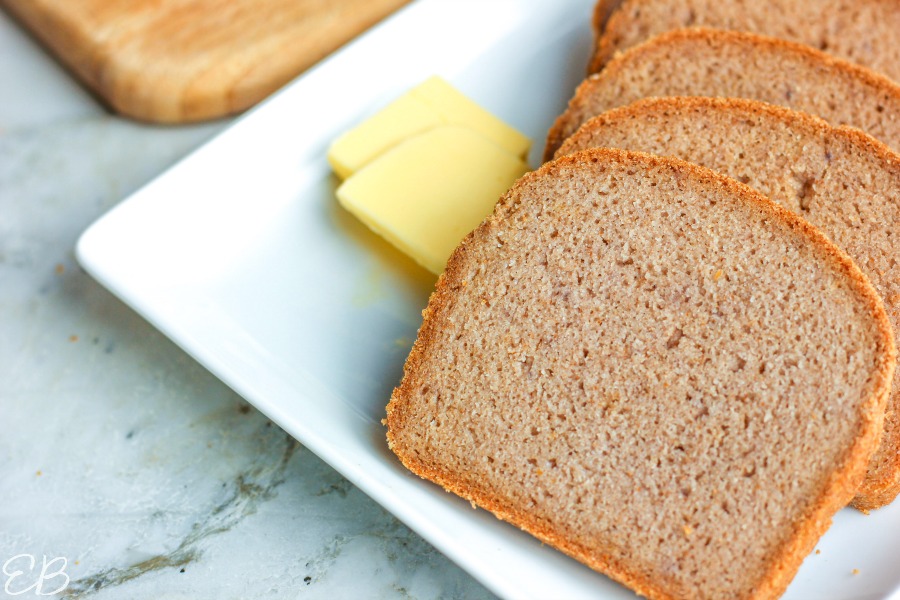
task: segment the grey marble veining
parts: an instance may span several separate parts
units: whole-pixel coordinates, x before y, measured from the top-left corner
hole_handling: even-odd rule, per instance
[[[66,587],[59,595],[83,598],[487,598],[491,594],[226,387],[82,271],[73,258],[73,247],[81,231],[109,208],[221,129],[225,123],[173,128],[140,126],[92,110],[62,108],[45,121],[30,115],[24,125],[0,131],[0,566],[13,565],[0,575],[0,597],[34,597],[35,589],[18,595],[38,579],[42,558],[65,558]],[[28,562],[19,555],[36,556],[37,566],[12,579],[7,575]],[[52,591],[62,580],[62,574],[42,589]],[[0,62],[16,59],[5,53]]]

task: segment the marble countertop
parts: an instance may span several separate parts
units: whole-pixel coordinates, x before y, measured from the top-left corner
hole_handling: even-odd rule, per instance
[[[79,234],[102,214],[229,123],[161,128],[136,124],[109,114],[4,13],[0,13],[0,164],[0,496],[0,597],[56,596],[86,598],[487,598],[489,592],[221,383],[80,269],[72,252]]]

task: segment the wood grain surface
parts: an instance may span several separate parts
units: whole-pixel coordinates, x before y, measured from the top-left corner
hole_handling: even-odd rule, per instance
[[[174,123],[204,120],[235,113],[255,104],[308,67],[410,0],[0,0],[0,4],[19,20],[108,105],[124,115],[144,121]]]

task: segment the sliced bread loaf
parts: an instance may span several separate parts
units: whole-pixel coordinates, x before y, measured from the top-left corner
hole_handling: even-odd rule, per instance
[[[544,160],[549,160],[563,141],[588,119],[610,109],[649,96],[716,96],[754,99],[815,114],[836,125],[850,125],[861,129],[895,149],[900,149],[900,85],[871,71],[799,44],[750,34],[714,30],[692,29],[665,33],[619,55],[601,72],[591,76],[580,85],[565,111],[549,131]]]
[[[896,81],[900,81],[900,45],[897,40],[900,29],[900,5],[894,0],[626,0],[607,17],[590,69],[598,72],[615,54],[666,31],[695,26],[742,31],[777,37],[808,45],[882,73]],[[610,12],[609,0],[600,0],[604,14]]]
[[[431,298],[402,379],[387,408],[388,444],[411,471],[440,485],[651,598],[727,598],[772,597],[783,591],[835,513],[852,498],[877,442],[895,356],[890,326],[877,295],[854,264],[816,229],[748,187],[706,169],[679,160],[608,149],[591,149],[558,159],[521,178],[499,202],[493,214],[456,249]]]
[[[611,147],[676,157],[695,163],[742,181],[819,228],[857,263],[882,297],[896,337],[900,331],[900,241],[895,232],[900,220],[900,157],[884,145],[856,129],[832,127],[820,119],[783,108],[748,100],[696,98],[650,98],[602,114],[586,122],[557,152],[558,156],[593,147]],[[900,369],[894,378],[881,445],[869,465],[866,478],[852,504],[865,511],[890,503],[900,491]]]

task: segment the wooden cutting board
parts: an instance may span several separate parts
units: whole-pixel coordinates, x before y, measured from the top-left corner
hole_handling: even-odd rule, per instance
[[[309,66],[410,0],[0,0],[0,4],[32,31],[53,53],[114,110],[130,117],[153,122],[179,123],[208,119],[235,113],[255,104]]]

